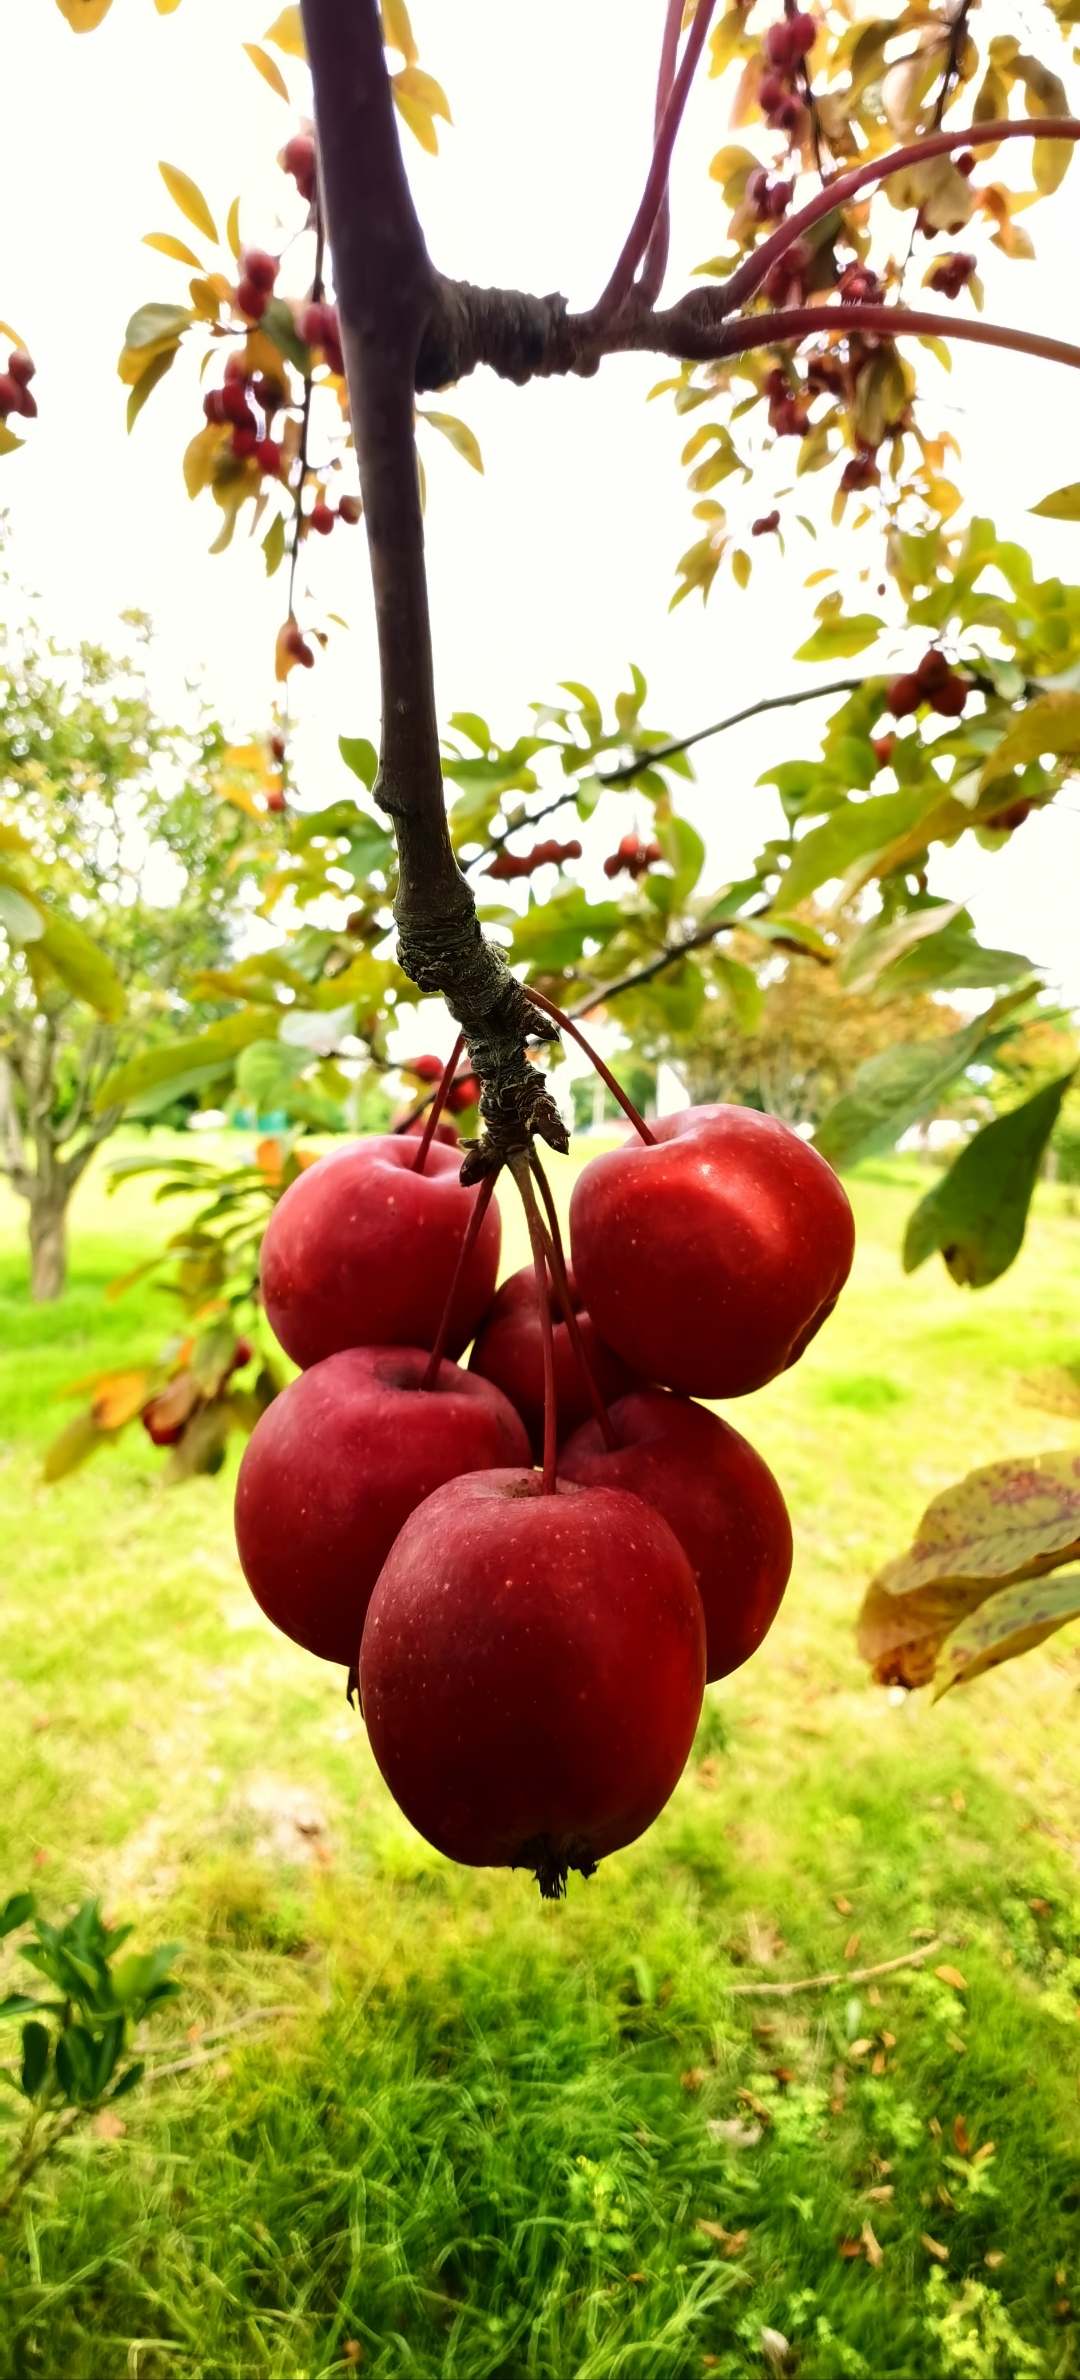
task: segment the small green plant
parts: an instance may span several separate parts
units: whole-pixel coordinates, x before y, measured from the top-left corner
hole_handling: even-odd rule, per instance
[[[32,1892],[14,1893],[0,1910],[0,1940],[28,1924],[33,1936],[19,1945],[20,1955],[54,1988],[57,1998],[14,1991],[0,2001],[0,2019],[22,2019],[22,2056],[13,2069],[0,2065],[0,2081],[26,2105],[11,2157],[0,2173],[0,2215],[9,2210],[32,2173],[79,2124],[131,2092],[144,2076],[144,2060],[129,2055],[131,2034],[142,2019],[181,1989],[169,1971],[180,1945],[168,1944],[148,1953],[116,1957],[133,1928],[106,1926],[97,1900],[88,1901],[64,1925],[52,1925],[38,1914]],[[0,2115],[16,2113],[0,2099]]]

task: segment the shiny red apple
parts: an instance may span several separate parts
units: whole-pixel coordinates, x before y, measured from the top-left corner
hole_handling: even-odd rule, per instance
[[[781,1603],[793,1560],[790,1520],[779,1486],[762,1457],[740,1433],[703,1407],[657,1388],[629,1392],[610,1407],[609,1418],[620,1443],[609,1450],[595,1418],[587,1421],[563,1447],[558,1475],[588,1487],[627,1488],[660,1512],[685,1550],[704,1606],[707,1637],[707,1682],[727,1675],[750,1658],[770,1628]]]
[[[284,1633],[322,1658],[352,1666],[357,1660],[367,1604],[383,1563],[408,1515],[439,1486],[460,1474],[529,1462],[524,1426],[498,1388],[444,1360],[432,1391],[419,1389],[429,1357],[420,1349],[372,1346],[338,1353],[311,1367],[291,1383],[260,1417],[240,1462],[235,1505],[236,1538],[244,1574],[263,1611]]]
[[[416,1140],[404,1136],[373,1136],[323,1158],[290,1186],[273,1212],[261,1247],[260,1274],[263,1301],[273,1330],[292,1359],[305,1368],[347,1348],[369,1345],[432,1347],[478,1192],[460,1185],[458,1155],[437,1142],[429,1149],[423,1173],[415,1172]],[[494,1294],[502,1233],[494,1200],[485,1215],[457,1297],[446,1353],[455,1357],[469,1344]]]
[[[826,1161],[779,1120],[747,1107],[717,1106],[686,1110],[656,1123],[654,1146],[635,1141],[594,1158],[577,1177],[569,1215],[576,1280],[597,1330],[624,1360],[646,1375],[686,1394],[725,1398],[749,1393],[797,1361],[835,1304],[853,1261],[854,1226],[846,1193]]]
[[[705,1622],[687,1558],[660,1514],[624,1491],[560,1483],[557,1494],[543,1495],[535,1472],[477,1472],[438,1489],[406,1522],[387,1559],[369,1605],[360,1654],[361,1695],[375,1759],[396,1801],[429,1843],[463,1864],[530,1867],[548,1898],[563,1890],[568,1867],[589,1875],[598,1859],[639,1837],[667,1801],[686,1761],[699,1714],[705,1675]]]
[[[544,1420],[544,1385],[542,1331],[534,1268],[530,1265],[507,1279],[499,1288],[475,1342],[469,1368],[497,1384],[523,1419],[535,1454],[542,1451]],[[558,1442],[569,1436],[593,1410],[587,1387],[558,1298],[551,1291],[549,1301],[552,1323]],[[604,1404],[623,1394],[635,1381],[635,1374],[599,1339],[570,1273],[568,1284],[586,1355]]]

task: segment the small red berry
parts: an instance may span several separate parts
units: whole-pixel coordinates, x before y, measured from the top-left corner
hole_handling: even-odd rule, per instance
[[[255,440],[252,450],[261,470],[266,475],[276,478],[280,476],[282,460],[282,447],[278,442],[268,437]]]
[[[752,524],[751,535],[757,537],[778,531],[781,516],[778,508],[774,508],[768,515],[761,517]]]
[[[9,413],[21,411],[22,390],[10,373],[0,376],[0,418],[5,418]]]
[[[898,676],[889,687],[886,699],[886,707],[893,716],[898,718],[914,713],[924,698],[924,690],[916,673],[905,673]]]
[[[967,252],[953,252],[943,256],[936,261],[927,277],[927,285],[951,301],[955,301],[976,270],[977,260],[974,254]]]
[[[1030,814],[1034,805],[1030,800],[1022,799],[1006,809],[996,813],[984,821],[987,827],[996,832],[1010,832],[1022,825]]]
[[[915,674],[922,689],[928,694],[946,681],[950,675],[949,665],[945,656],[939,648],[930,647],[917,666]]]
[[[272,787],[267,791],[266,800],[267,811],[274,813],[283,813],[286,809],[286,798],[283,790],[279,787]]]
[[[254,428],[238,427],[233,430],[231,441],[231,450],[239,459],[248,460],[255,454],[258,443]]]
[[[207,421],[217,426],[223,426],[229,417],[226,411],[223,390],[213,389],[205,393],[203,400],[203,409]]]
[[[766,117],[771,117],[773,110],[782,104],[787,95],[785,84],[775,72],[768,72],[761,79],[758,91],[758,102]]]
[[[338,514],[343,523],[347,525],[357,525],[363,512],[360,497],[346,495],[339,498],[338,507]]]
[[[950,673],[934,690],[930,697],[931,707],[936,714],[948,718],[958,717],[963,713],[971,688],[960,678]]]
[[[35,375],[36,367],[28,353],[17,348],[10,353],[8,363],[8,374],[21,387],[26,388]]]
[[[284,170],[292,176],[302,197],[309,202],[314,198],[316,173],[314,140],[310,134],[299,133],[292,136],[281,153],[281,162]]]
[[[280,409],[284,401],[285,392],[279,383],[264,376],[260,376],[253,381],[251,393],[255,401],[268,418]]]
[[[304,667],[314,666],[314,655],[296,623],[291,621],[284,630],[281,641],[283,649],[291,658]]]
[[[884,768],[890,765],[896,740],[895,734],[890,733],[870,740],[880,768]]]
[[[848,492],[862,490],[880,483],[880,473],[872,450],[865,449],[851,459],[845,467],[840,480],[841,488]]]
[[[239,282],[236,293],[236,302],[239,309],[249,320],[260,320],[265,311],[268,300],[268,292],[245,276]]]
[[[321,498],[314,506],[308,518],[309,528],[322,535],[328,535],[333,527],[336,515],[332,509]]]
[[[255,249],[245,252],[243,263],[245,279],[256,288],[269,292],[273,289],[279,270],[279,260],[267,252]]]
[[[275,760],[280,763],[284,761],[286,754],[286,740],[282,734],[275,732],[269,738],[270,751]]]

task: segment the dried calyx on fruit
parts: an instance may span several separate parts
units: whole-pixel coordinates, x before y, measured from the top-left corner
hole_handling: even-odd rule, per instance
[[[676,1786],[696,1729],[704,1685],[750,1659],[775,1619],[791,1569],[792,1535],[780,1487],[749,1441],[691,1397],[745,1394],[800,1357],[834,1304],[852,1261],[851,1209],[831,1168],[782,1124],[748,1109],[704,1107],[646,1125],[570,1020],[535,990],[531,996],[582,1044],[628,1114],[637,1138],[583,1167],[570,1204],[575,1271],[567,1269],[555,1197],[527,1134],[474,1185],[461,1183],[456,1155],[437,1140],[443,1106],[478,1093],[476,1077],[458,1077],[463,1038],[445,1063],[425,1052],[401,1067],[430,1097],[394,1134],[363,1141],[308,1168],[278,1202],[262,1245],[262,1303],[284,1347],[305,1369],[258,1420],[239,1469],[237,1544],[253,1594],[277,1627],[320,1657],[343,1665],[360,1696],[375,1759],[401,1810],[437,1849],[466,1864],[531,1868],[547,1898],[648,1828]],[[500,1243],[494,1181],[505,1170],[521,1192],[533,1261],[494,1292]],[[164,1440],[177,1421],[166,1393],[146,1422]],[[448,1360],[474,1340],[468,1371]]]

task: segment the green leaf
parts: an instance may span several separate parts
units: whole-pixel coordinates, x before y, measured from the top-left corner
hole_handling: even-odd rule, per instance
[[[736,1020],[743,1032],[751,1033],[759,1021],[764,1001],[764,992],[752,969],[741,962],[716,952],[713,962],[713,971],[727,993]]]
[[[0,925],[13,945],[21,946],[29,942],[40,941],[45,931],[45,919],[39,906],[8,881],[0,880]]]
[[[280,1027],[280,1039],[284,1044],[311,1054],[328,1055],[336,1049],[342,1040],[355,1032],[356,1006],[354,1000],[333,1009],[305,1009],[297,1005],[284,1011]]]
[[[794,659],[810,663],[833,661],[857,655],[874,643],[884,623],[878,616],[868,614],[845,617],[839,610],[827,616],[807,641],[795,652]]]
[[[9,2019],[38,2011],[40,2003],[34,1998],[20,1993],[13,1993],[0,2000],[0,2019]]]
[[[335,863],[347,869],[355,882],[365,881],[376,870],[385,872],[391,863],[395,847],[393,834],[363,812],[356,812],[357,824],[355,832],[351,833],[348,851]]]
[[[1021,953],[982,948],[973,934],[969,917],[964,912],[940,933],[909,948],[878,979],[874,995],[877,1003],[905,994],[929,990],[997,988],[1033,978],[1033,962]]]
[[[934,1699],[996,1666],[1025,1653],[1080,1615],[1080,1571],[1074,1570],[1039,1579],[1022,1581],[994,1594],[963,1619],[945,1639],[939,1651],[934,1676]]]
[[[925,1196],[909,1219],[903,1246],[903,1269],[910,1273],[939,1249],[954,1281],[973,1288],[985,1287],[1010,1267],[1022,1245],[1030,1202],[1043,1152],[1055,1124],[1065,1093],[1074,1078],[1075,1068],[1038,1091],[1022,1105],[984,1127],[964,1149],[943,1179]]]
[[[887,848],[890,843],[940,802],[943,793],[939,780],[845,805],[795,844],[794,855],[782,879],[781,894],[786,907],[796,907],[824,883],[843,876],[853,864]]]
[[[255,1040],[243,1050],[236,1064],[236,1087],[241,1099],[255,1109],[256,1117],[272,1112],[281,1106],[284,1094],[296,1079],[306,1061],[305,1053],[275,1040]]]
[[[0,1910],[0,1939],[28,1922],[34,1914],[35,1900],[32,1892],[24,1891],[11,1895]]]
[[[813,1145],[835,1168],[843,1169],[867,1157],[889,1153],[903,1132],[936,1106],[954,1081],[975,1059],[986,1034],[986,1019],[980,1018],[957,1033],[920,1043],[900,1044],[873,1057],[856,1070],[852,1090],[836,1101],[819,1123]]]
[[[1056,689],[1037,698],[1012,720],[1000,742],[984,764],[980,781],[980,791],[1045,753],[1069,757],[1080,753],[1080,692]]]
[[[105,1443],[106,1434],[99,1430],[90,1410],[76,1415],[46,1450],[43,1465],[43,1478],[48,1483],[54,1483],[76,1469]]]
[[[840,980],[846,990],[860,996],[871,990],[882,973],[909,950],[928,936],[938,936],[962,913],[962,903],[937,903],[888,922],[875,918],[856,936],[839,967]]]
[[[312,364],[310,348],[299,336],[291,309],[283,298],[273,296],[268,301],[259,325],[277,349],[305,380],[310,376]]]
[[[459,455],[478,472],[483,474],[484,468],[480,447],[473,431],[457,417],[437,411],[419,409],[419,417],[441,432]]]
[[[1063,486],[1046,496],[1029,509],[1033,514],[1058,520],[1075,521],[1080,520],[1080,481]]]
[[[273,576],[283,561],[286,549],[286,528],[284,516],[278,512],[274,517],[260,545],[264,556],[267,577]]]
[[[50,2054],[50,2036],[47,2028],[37,2020],[29,2020],[22,2027],[22,2059],[20,2079],[24,2095],[31,2099],[36,2096],[46,2075]]]
[[[95,1105],[98,1113],[113,1105],[126,1105],[161,1082],[170,1081],[195,1067],[211,1066],[225,1068],[249,1042],[266,1037],[266,1009],[246,1009],[213,1025],[200,1034],[153,1047],[111,1073],[96,1096]]]
[[[130,391],[126,409],[126,427],[129,435],[150,394],[171,367],[179,348],[179,341],[159,350]]]
[[[165,342],[179,339],[190,326],[193,319],[192,309],[173,303],[150,303],[140,307],[129,320],[125,334],[125,348],[132,350],[159,346]]]
[[[553,972],[577,963],[583,957],[586,942],[593,942],[603,948],[624,922],[619,904],[611,901],[590,904],[583,889],[576,885],[542,905],[534,905],[514,923],[512,962],[525,962],[532,968]]]
[[[125,2096],[138,2086],[146,2071],[146,2061],[138,2058],[123,2073],[110,2096],[111,2104]]]
[[[43,932],[35,944],[35,952],[42,955],[70,993],[108,1022],[117,1023],[124,1017],[126,998],[123,984],[106,952],[73,920],[50,911],[46,916]]]
[[[361,737],[352,738],[340,736],[338,740],[338,748],[345,765],[364,785],[370,793],[374,785],[378,769],[378,757],[374,746],[368,739]]]

